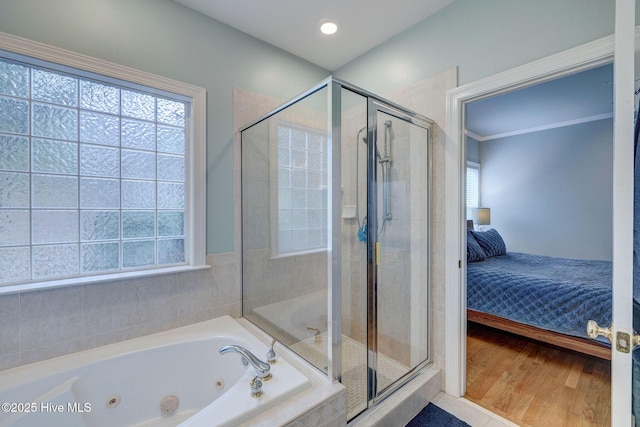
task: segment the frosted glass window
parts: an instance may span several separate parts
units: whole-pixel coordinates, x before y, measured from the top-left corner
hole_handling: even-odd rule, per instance
[[[80,141],[82,142],[106,145],[117,146],[120,144],[120,121],[119,117],[80,110]]]
[[[149,266],[155,263],[155,240],[143,240],[141,241],[129,241],[123,242],[123,262],[125,268],[132,268],[136,267]]]
[[[183,127],[185,123],[185,108],[184,103],[166,99],[158,98],[157,101],[157,106],[158,122]]]
[[[29,175],[25,173],[10,173],[0,172],[0,208],[29,208],[29,198],[30,194],[29,189]]]
[[[26,137],[7,135],[0,134],[0,170],[19,171],[29,171],[29,139]]]
[[[30,247],[14,247],[6,248],[0,247],[0,282],[18,282],[28,280],[30,277],[30,266],[31,262],[30,255]]]
[[[120,181],[115,179],[81,178],[80,189],[80,205],[81,209],[116,209],[120,207]]]
[[[123,239],[147,237],[155,237],[156,222],[156,216],[155,211],[123,211],[122,221]]]
[[[79,253],[77,244],[68,244],[64,245],[54,245],[32,246],[32,253],[33,262],[32,271],[32,277],[36,279],[53,278],[67,277],[77,275],[79,268]]]
[[[0,50],[0,285],[68,278],[135,269],[152,269],[168,265],[186,264],[185,237],[188,149],[191,104],[188,99],[164,91],[110,78],[82,70],[76,73],[71,68],[12,54],[10,59]]]
[[[118,114],[120,109],[120,89],[115,86],[103,84],[91,81],[81,80],[80,83],[80,96],[81,108],[91,110],[114,114]]]
[[[90,243],[81,245],[82,272],[97,272],[115,270],[119,269],[120,247],[120,243]]]
[[[184,211],[158,211],[158,235],[162,237],[179,236],[184,235]]]
[[[121,107],[122,115],[152,121],[154,121],[156,112],[155,107],[155,97],[151,95],[127,90],[122,90],[122,102]]]
[[[154,153],[134,150],[122,150],[122,160],[121,158],[122,167],[121,176],[124,178],[151,179],[156,179],[156,154]]]
[[[167,183],[162,183],[158,182],[158,208],[165,209],[184,209],[185,193],[185,189],[183,184]]]
[[[81,234],[80,241],[109,240],[119,239],[120,234],[120,215],[119,211],[98,211],[82,210],[81,215],[80,229]]]
[[[32,131],[34,136],[39,136],[51,138],[70,140],[78,140],[78,111],[74,109],[49,105],[33,103]]]
[[[32,244],[53,243],[69,243],[78,241],[78,210],[71,211],[63,210],[34,210],[32,213]]]
[[[122,146],[125,147],[149,150],[156,150],[156,125],[152,123],[135,120],[123,119],[122,122]]]
[[[29,95],[29,75],[30,69],[26,66],[9,61],[0,61],[0,94],[18,97],[27,98]]]
[[[0,247],[6,246],[27,245],[30,243],[29,234],[29,210],[2,210],[0,213]]]
[[[73,107],[77,106],[78,94],[78,80],[75,78],[46,70],[36,69],[32,69],[32,78],[33,88],[32,97],[34,100],[43,101],[50,103]]]
[[[121,182],[122,188],[122,207],[125,209],[154,209],[156,206],[156,182],[134,181],[123,181]]]
[[[14,99],[6,98],[0,96],[0,132],[19,134],[27,134],[29,127],[29,103],[26,101]]]
[[[158,125],[157,130],[157,148],[159,152],[163,152],[181,154],[185,154],[185,146],[186,138],[184,128],[177,128]]]
[[[80,174],[84,176],[119,177],[120,173],[120,150],[117,148],[80,144]]]
[[[185,161],[183,156],[179,156],[162,154],[158,154],[158,179],[166,181],[175,181],[184,182],[185,176]]]
[[[317,130],[282,123],[278,128],[278,145],[277,149],[278,167],[277,175],[278,183],[277,221],[278,227],[276,249],[279,254],[293,254],[301,251],[320,250],[326,247],[326,236],[327,232],[326,221],[327,212],[326,205],[326,185],[327,163],[324,158],[327,154],[327,137]]]
[[[164,239],[162,240],[158,240],[158,260],[159,264],[174,264],[181,263],[185,261],[184,243],[184,239]]]
[[[32,138],[32,171],[37,172],[47,172],[65,174],[77,174],[78,168],[78,144],[74,142],[57,141]]]
[[[78,208],[78,180],[76,177],[52,175],[44,175],[32,174],[32,207],[37,208]]]

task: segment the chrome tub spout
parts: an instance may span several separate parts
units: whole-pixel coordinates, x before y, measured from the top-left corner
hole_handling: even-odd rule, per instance
[[[252,353],[244,347],[235,345],[228,345],[220,348],[219,351],[220,354],[231,353],[239,353],[242,357],[242,363],[246,366],[250,363],[256,373],[259,378],[266,381],[271,378],[270,368],[269,364],[264,362],[259,359]]]

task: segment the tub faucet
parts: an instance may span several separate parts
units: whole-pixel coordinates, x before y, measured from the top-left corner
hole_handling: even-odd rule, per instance
[[[220,354],[230,353],[239,353],[242,357],[242,362],[245,367],[250,363],[257,375],[261,379],[265,381],[271,378],[270,368],[269,364],[264,362],[259,359],[252,353],[244,347],[236,345],[228,345],[220,348],[219,351]]]

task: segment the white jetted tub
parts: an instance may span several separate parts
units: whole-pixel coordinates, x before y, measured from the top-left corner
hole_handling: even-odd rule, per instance
[[[226,345],[244,346],[264,362],[268,347],[231,317],[227,316],[204,322],[0,372],[0,426],[22,427],[45,426],[55,427],[174,426],[188,427],[235,426],[252,418],[310,387],[312,382],[281,356],[271,367],[272,378],[263,382],[261,397],[252,397],[249,383],[256,375],[252,366],[243,366],[240,354],[219,354],[219,349]]]

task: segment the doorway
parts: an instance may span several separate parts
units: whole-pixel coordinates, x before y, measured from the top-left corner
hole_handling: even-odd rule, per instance
[[[585,425],[607,425],[610,418],[610,361],[610,348],[598,345],[595,349],[600,357],[580,353],[586,334],[585,324],[596,311],[598,324],[611,324],[611,299],[599,305],[595,302],[588,304],[589,310],[572,309],[581,302],[568,296],[575,289],[582,291],[594,284],[594,292],[610,293],[612,252],[613,120],[613,64],[608,64],[466,104],[465,119],[467,161],[478,167],[480,179],[467,180],[467,195],[474,183],[479,183],[479,198],[467,199],[467,220],[481,220],[483,231],[474,230],[466,239],[473,241],[494,232],[505,240],[507,253],[487,253],[486,257],[467,259],[467,306],[469,310],[467,334],[467,376],[465,397],[519,424],[532,425],[556,425],[576,420]],[[577,274],[589,270],[589,281],[573,276],[574,260],[580,260]],[[471,214],[480,206],[493,215],[487,218]],[[548,277],[536,268],[539,263],[553,273]],[[552,294],[547,301],[539,293],[544,289]],[[547,330],[564,334],[547,337]]]
[[[465,157],[462,133],[465,103],[476,101],[498,93],[504,93],[596,67],[611,62],[613,57],[613,37],[611,36],[578,47],[564,52],[454,90],[448,92],[447,131],[450,142],[447,169],[460,173],[447,175],[447,216],[456,220],[447,222],[446,229],[447,241],[459,243],[447,248],[446,273],[447,277],[446,296],[446,330],[447,336],[459,338],[447,340],[445,380],[447,393],[457,396],[463,396],[466,385],[466,317],[464,311],[466,307],[466,270],[460,261],[466,255],[462,252],[466,245],[466,237],[463,218],[464,210],[460,205],[464,176]]]

